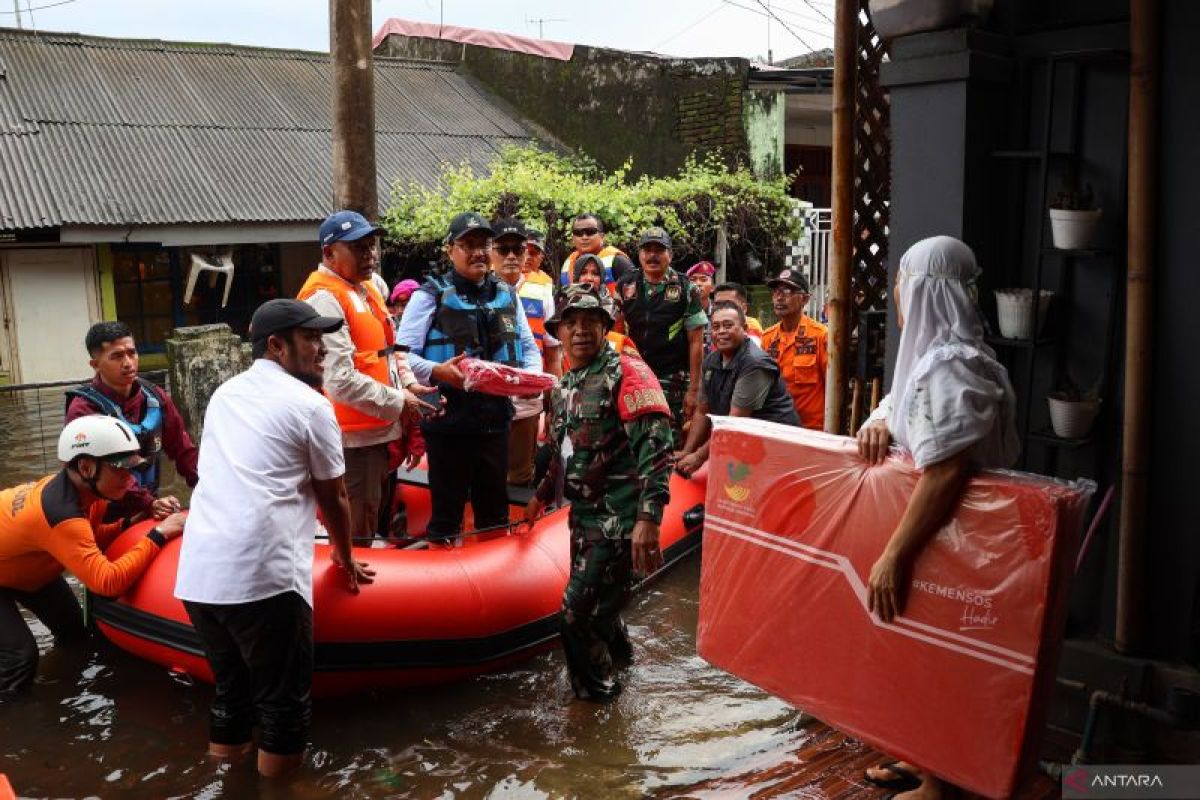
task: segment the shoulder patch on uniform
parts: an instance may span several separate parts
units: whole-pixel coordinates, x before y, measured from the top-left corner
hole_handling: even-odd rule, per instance
[[[621,354],[622,380],[617,389],[619,416],[624,423],[646,414],[663,414],[670,417],[670,411],[665,395],[657,378],[647,364],[639,358],[628,354]]]

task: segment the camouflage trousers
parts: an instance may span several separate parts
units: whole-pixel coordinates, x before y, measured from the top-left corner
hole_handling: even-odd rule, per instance
[[[685,370],[658,377],[671,413],[671,427],[674,441],[673,446],[676,450],[681,449],[685,443],[682,427],[687,420],[684,417],[684,402],[691,373]]]
[[[573,689],[578,696],[585,697],[597,686],[612,679],[614,660],[628,662],[632,656],[632,650],[620,612],[628,601],[632,574],[630,541],[626,539],[608,539],[588,540],[580,536],[573,536],[571,548],[572,564],[570,576],[564,593],[560,632]]]

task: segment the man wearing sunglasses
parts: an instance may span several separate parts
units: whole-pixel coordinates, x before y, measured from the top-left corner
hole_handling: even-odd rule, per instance
[[[597,256],[605,266],[604,281],[611,294],[615,284],[625,273],[634,270],[634,265],[628,256],[618,248],[606,245],[604,224],[598,216],[591,212],[579,214],[573,219],[571,229],[571,241],[574,249],[564,262],[560,276],[560,284],[565,287],[578,281],[575,275],[575,261],[584,254],[592,254]]]
[[[491,251],[492,271],[515,292],[522,306],[537,347],[542,355],[544,371],[561,377],[561,349],[559,341],[546,331],[545,321],[554,313],[553,287],[550,279],[539,272],[533,275],[544,277],[546,281],[538,281],[527,269],[529,232],[520,219],[504,218],[491,223],[496,234]],[[513,398],[514,415],[509,440],[508,469],[508,484],[516,486],[528,486],[533,482],[538,429],[545,403],[542,396]]]
[[[381,230],[355,211],[343,210],[329,216],[318,229],[323,261],[308,277],[298,295],[322,316],[344,319],[346,325],[324,336],[328,354],[324,386],[343,434],[346,488],[350,498],[352,534],[359,543],[368,544],[377,532],[388,460],[388,444],[404,436],[403,418],[414,420],[418,409],[430,407],[414,395],[433,391],[419,383],[407,365],[395,358],[395,333],[384,299],[371,280],[378,263],[377,237]],[[413,413],[404,415],[407,406]]]
[[[142,448],[132,429],[119,419],[101,415],[86,415],[67,423],[58,439],[58,456],[65,466],[53,475],[0,492],[0,704],[28,691],[34,680],[38,659],[38,645],[21,612],[22,607],[40,619],[60,643],[82,640],[86,635],[82,612],[62,573],[68,570],[92,592],[107,596],[122,595],[140,577],[165,543],[183,531],[183,513],[172,513],[119,558],[110,561],[101,551],[136,518],[102,523],[109,503],[121,500],[135,484],[134,472],[147,463],[138,451]]]

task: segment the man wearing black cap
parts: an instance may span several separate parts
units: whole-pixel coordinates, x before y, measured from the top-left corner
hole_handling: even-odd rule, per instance
[[[460,535],[465,504],[471,500],[476,530],[508,523],[507,471],[509,430],[514,408],[508,398],[464,390],[464,377],[458,365],[464,356],[540,371],[543,364],[522,306],[509,286],[489,271],[494,230],[485,218],[474,212],[464,212],[451,219],[444,252],[454,268],[445,275],[431,276],[410,300],[397,335],[398,344],[408,347],[411,367],[421,383],[436,383],[446,400],[445,414],[423,420],[421,429],[425,439],[433,511],[426,534],[433,540]]]
[[[821,431],[824,426],[826,374],[828,365],[827,330],[823,324],[808,317],[803,311],[809,300],[809,286],[807,278],[800,271],[787,269],[768,282],[772,295],[773,309],[780,322],[763,333],[761,347],[769,355],[776,360],[803,427]]]
[[[328,217],[318,229],[323,261],[308,277],[298,296],[323,315],[344,320],[346,325],[325,338],[329,366],[324,384],[343,434],[347,489],[350,497],[353,536],[366,544],[376,532],[387,463],[387,445],[403,435],[401,420],[407,405],[415,411],[421,404],[412,391],[426,392],[403,362],[394,358],[394,331],[384,298],[370,280],[378,262],[376,239],[381,230],[354,211],[340,211]],[[402,385],[394,385],[392,363],[396,377]]]
[[[329,401],[320,393],[326,352],[322,337],[342,328],[342,318],[320,316],[310,305],[297,300],[274,299],[257,309],[250,326],[254,364],[216,389],[207,408],[199,461],[206,466],[194,493],[179,558],[175,596],[183,601],[213,671],[216,689],[210,720],[210,756],[232,758],[253,752],[252,729],[260,726],[258,769],[264,776],[280,776],[300,766],[306,744],[313,662],[312,595],[312,555],[319,507],[333,547],[331,560],[345,572],[350,592],[371,581],[372,572],[352,558],[349,504],[345,488],[342,434]]]
[[[492,223],[495,234],[491,255],[492,270],[516,295],[522,306],[536,344],[542,356],[544,371],[556,376],[561,376],[560,346],[557,339],[546,332],[545,321],[553,312],[553,287],[549,278],[540,272],[535,275],[546,279],[544,284],[532,280],[526,267],[528,260],[527,242],[528,230],[518,218],[503,218]],[[539,425],[545,404],[542,396],[512,398],[514,413],[509,440],[508,471],[507,481],[510,485],[527,486],[532,483]]]
[[[699,389],[705,330],[709,320],[702,308],[700,290],[671,267],[671,239],[662,227],[651,227],[642,234],[638,251],[640,268],[624,275],[617,282],[616,295],[623,312],[624,327],[644,359],[657,377],[666,395],[671,412],[677,448],[682,446],[682,425],[693,414]]]

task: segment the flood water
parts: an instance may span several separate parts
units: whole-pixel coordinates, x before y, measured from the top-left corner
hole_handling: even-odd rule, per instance
[[[44,654],[32,698],[0,707],[0,766],[21,796],[194,798],[311,797],[414,797],[427,798],[715,796],[695,784],[722,777],[720,797],[750,794],[738,778],[787,762],[808,737],[795,709],[712,667],[695,654],[700,555],[692,555],[633,601],[626,614],[635,644],[635,664],[624,672],[625,693],[609,708],[573,701],[559,651],[542,654],[515,669],[433,689],[387,692],[316,701],[306,767],[287,785],[259,780],[252,765],[217,766],[204,757],[210,687],[177,683],[161,668],[121,652],[100,638],[78,652],[55,647],[46,629],[33,624]],[[57,465],[39,452],[36,407],[61,415],[61,395],[38,404],[0,396],[0,444],[9,455],[0,468],[0,487],[45,474]],[[43,437],[52,440],[60,416],[51,416]]]

